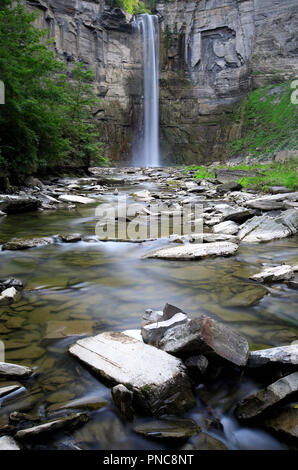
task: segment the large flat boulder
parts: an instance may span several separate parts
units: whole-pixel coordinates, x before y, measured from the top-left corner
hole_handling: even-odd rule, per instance
[[[203,315],[199,317],[191,320],[184,324],[168,329],[160,340],[158,346],[161,349],[171,354],[181,356],[197,354],[212,355],[218,358],[223,359],[238,366],[245,366],[247,362],[249,350],[249,346],[247,340],[227,326],[209,317]]]
[[[238,170],[223,169],[219,169],[215,171],[216,178],[219,182],[223,184],[227,183],[236,182],[240,179],[249,176],[254,176],[258,173],[256,171]]]
[[[239,229],[238,236],[243,242],[252,243],[265,242],[288,237],[297,233],[298,227],[298,210],[294,209],[290,209],[282,213],[279,217],[273,218],[266,215],[262,216],[256,216],[244,223]]]
[[[41,201],[33,197],[29,196],[5,195],[1,194],[0,197],[0,210],[8,214],[12,214],[19,213],[35,211],[41,206]]]
[[[251,395],[240,402],[237,406],[235,410],[236,417],[242,420],[255,418],[269,408],[298,391],[298,371],[291,374],[278,380],[267,387]]]
[[[250,279],[252,279],[256,281],[265,282],[265,283],[279,281],[290,280],[293,276],[294,278],[294,272],[291,266],[289,265],[283,265],[275,267],[270,267],[266,268],[262,271],[250,277]]]
[[[281,365],[285,364],[292,365],[298,365],[298,344],[293,344],[291,345],[278,347],[260,350],[250,352],[248,363],[248,367],[260,367],[271,364],[274,365]]]
[[[64,195],[60,195],[58,199],[61,201],[71,203],[86,204],[90,204],[95,202],[95,199],[87,197],[75,195],[63,194]]]
[[[33,370],[28,367],[10,363],[2,362],[0,362],[0,378],[3,377],[14,377],[25,378],[30,376],[33,372]]]
[[[106,332],[99,335],[78,340],[69,350],[72,355],[89,367],[102,378],[112,385],[123,384],[134,393],[134,399],[137,405],[144,409],[147,413],[158,416],[166,413],[179,414],[192,407],[195,401],[185,367],[180,360],[158,349],[119,332]]]
[[[285,201],[296,201],[298,198],[298,192],[294,192],[296,193],[276,194],[277,195],[263,196],[264,197],[249,200],[244,203],[244,206],[249,208],[262,210],[265,211],[275,210],[282,209]]]
[[[17,251],[18,250],[24,250],[34,248],[41,247],[53,244],[54,242],[54,238],[50,237],[45,237],[41,238],[33,238],[29,239],[21,238],[16,238],[11,240],[3,245],[2,249],[5,250]]]
[[[148,438],[161,439],[182,440],[187,439],[194,435],[199,433],[201,429],[193,420],[189,419],[164,419],[162,420],[149,422],[135,426],[133,429],[134,432]]]
[[[211,256],[229,256],[235,254],[238,249],[238,245],[230,242],[217,242],[213,243],[197,243],[179,246],[169,247],[162,248],[148,253],[143,258],[154,258],[158,259],[179,260],[193,260],[200,259]]]

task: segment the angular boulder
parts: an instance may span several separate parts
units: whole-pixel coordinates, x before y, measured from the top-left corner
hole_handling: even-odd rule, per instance
[[[3,377],[13,377],[26,378],[32,375],[33,371],[31,368],[10,363],[2,362],[0,362],[0,378]]]
[[[11,287],[7,289],[3,290],[0,296],[0,306],[4,306],[9,305],[18,300],[18,299],[20,295],[19,291],[18,291],[13,287]]]
[[[189,438],[194,435],[199,433],[201,429],[193,420],[189,419],[173,419],[170,418],[161,420],[158,421],[148,422],[144,424],[141,424],[133,428],[134,432],[141,435],[145,437],[157,439],[163,439],[184,440]]]
[[[235,409],[235,414],[238,419],[243,420],[254,418],[256,417],[271,407],[287,397],[298,391],[298,371],[291,374],[278,380],[267,387],[251,395],[240,402]]]
[[[1,194],[0,197],[0,210],[8,214],[13,214],[27,212],[36,211],[41,205],[41,201],[33,197],[25,196],[9,195],[5,195]]]
[[[294,277],[294,272],[291,266],[289,265],[280,265],[282,266],[264,268],[264,270],[259,273],[252,276],[250,276],[250,279],[261,282],[269,282],[289,280]]]
[[[173,260],[195,260],[200,259],[211,256],[230,256],[236,253],[238,249],[238,245],[230,242],[217,242],[213,243],[205,243],[191,244],[174,247],[168,247],[162,248],[148,253],[142,258],[151,258]]]
[[[163,321],[163,320],[145,325],[141,329],[143,341],[148,344],[158,347],[159,342],[167,330],[175,326],[182,325],[188,321],[188,316],[180,312],[175,314],[172,318]]]
[[[265,242],[288,237],[297,233],[298,227],[298,210],[294,209],[290,209],[284,212],[283,212],[281,216],[274,218],[267,216],[256,216],[249,220],[241,226],[239,231],[238,236],[243,242],[250,243],[254,243]]]
[[[216,234],[220,233],[221,234],[233,235],[237,234],[239,230],[239,225],[232,221],[224,221],[226,222],[222,222],[213,226],[213,232]]]
[[[61,201],[70,203],[87,204],[91,204],[95,202],[97,200],[87,197],[86,197],[74,195],[62,194],[64,195],[60,195],[58,199]]]
[[[249,208],[262,210],[265,211],[283,209],[285,200],[292,201],[296,201],[298,198],[298,193],[297,193],[276,194],[278,195],[265,196],[260,198],[249,200],[244,203],[244,206]]]
[[[112,385],[123,384],[134,393],[134,402],[146,412],[156,416],[166,413],[179,414],[192,407],[195,401],[185,367],[180,360],[158,349],[119,332],[106,332],[99,335],[78,340],[69,350],[70,354],[77,358],[101,377]]]
[[[209,356],[211,354],[218,358],[224,359],[238,366],[245,366],[247,362],[249,350],[249,346],[247,340],[227,326],[209,317],[203,315],[177,327],[174,327],[166,331],[164,335],[159,342],[159,348],[171,354],[181,356],[188,355],[201,354]]]
[[[51,420],[39,425],[33,427],[20,430],[16,433],[16,438],[22,440],[31,439],[42,434],[49,433],[58,430],[66,428],[71,428],[76,427],[85,423],[89,420],[89,414],[79,412],[75,414],[68,416]]]
[[[253,368],[257,367],[261,367],[267,365],[275,365],[279,366],[285,364],[289,365],[298,366],[298,344],[293,344],[291,345],[278,347],[260,350],[250,352],[248,362],[248,366]]]
[[[34,238],[30,239],[16,238],[4,244],[2,248],[4,250],[9,250],[13,251],[22,250],[45,246],[50,245],[54,243],[54,238],[50,237],[44,237],[42,238]]]

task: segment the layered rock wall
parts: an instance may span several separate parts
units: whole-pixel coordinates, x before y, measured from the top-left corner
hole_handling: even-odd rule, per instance
[[[156,11],[160,17],[161,45],[160,110],[162,155],[165,163],[184,163],[203,162],[222,159],[227,155],[226,143],[239,132],[239,126],[230,120],[233,110],[251,87],[277,81],[283,76],[298,75],[297,0],[159,0],[156,5]],[[106,153],[113,161],[129,161],[132,151],[132,142],[141,128],[143,91],[140,41],[131,24],[132,17],[118,9],[111,9],[109,0],[26,0],[27,7],[41,11],[37,26],[48,29],[56,53],[70,65],[76,60],[81,59],[96,73],[96,93],[103,99],[96,115]]]

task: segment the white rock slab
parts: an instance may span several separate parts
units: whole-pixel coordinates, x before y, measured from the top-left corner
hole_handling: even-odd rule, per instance
[[[20,293],[13,287],[11,287],[7,289],[3,290],[0,296],[0,306],[3,306],[8,305],[16,301],[17,301],[20,296]]]
[[[138,340],[119,332],[106,332],[99,335],[78,340],[69,350],[71,354],[96,372],[100,376],[114,385],[122,383],[134,392],[137,403],[147,412],[154,415],[164,414],[166,411],[172,413],[180,413],[193,406],[195,402],[185,368],[182,361],[152,346],[147,345]]]
[[[20,448],[14,439],[10,436],[4,436],[0,437],[0,451],[11,450],[20,450]]]
[[[222,234],[233,235],[239,232],[239,225],[232,221],[226,221],[224,222],[223,222],[214,226],[213,227],[213,232],[216,234]]]
[[[90,198],[81,196],[64,194],[59,196],[59,200],[66,202],[84,204],[90,204],[95,202],[95,199]]]
[[[13,384],[15,385],[10,385],[2,387],[0,387],[0,398],[1,398],[10,394],[11,393],[16,391],[22,388],[22,386],[18,384]]]
[[[122,332],[122,333],[135,339],[139,341],[143,342],[142,334],[140,329],[132,329],[130,330],[126,330]]]
[[[28,367],[22,366],[15,364],[3,362],[0,362],[0,377],[27,377],[33,374],[33,370]]]
[[[169,328],[180,325],[186,323],[188,319],[187,315],[181,312],[179,312],[169,319],[165,321],[161,321],[148,324],[142,327],[142,337],[145,343],[150,344],[156,347],[158,347],[159,342],[163,335]]]
[[[248,367],[259,367],[268,364],[276,363],[277,364],[287,364],[298,365],[298,343],[296,344],[291,344],[291,345],[272,348],[261,350],[254,351],[250,352],[248,363]]]
[[[291,266],[289,265],[283,265],[281,266],[273,267],[269,267],[258,273],[250,277],[250,279],[251,279],[262,282],[268,282],[279,281],[288,280],[294,277],[294,272]]]
[[[210,256],[227,256],[235,254],[238,249],[238,245],[230,242],[217,242],[213,243],[203,243],[193,244],[171,247],[167,247],[147,253],[143,258],[152,258],[174,260],[182,260],[199,259],[204,258]]]

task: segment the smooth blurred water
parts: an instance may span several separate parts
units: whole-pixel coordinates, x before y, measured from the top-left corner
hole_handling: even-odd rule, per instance
[[[146,252],[167,243],[164,239],[141,244],[105,242],[94,243],[58,244],[20,252],[4,251],[0,253],[0,277],[13,276],[24,280],[25,290],[20,301],[11,306],[0,308],[0,339],[5,343],[6,361],[37,367],[38,375],[26,382],[27,392],[8,403],[4,401],[0,410],[0,425],[6,423],[9,412],[19,409],[44,414],[54,405],[95,394],[108,402],[107,406],[91,413],[91,420],[70,437],[62,433],[51,437],[47,444],[49,449],[75,441],[83,449],[155,449],[168,448],[168,444],[148,440],[133,433],[131,424],[123,422],[110,401],[110,390],[67,353],[68,347],[75,342],[79,333],[94,334],[109,330],[118,331],[140,327],[142,314],[147,308],[160,309],[168,302],[195,316],[203,312],[224,322],[247,338],[252,349],[288,344],[297,339],[297,291],[290,289],[283,284],[275,284],[272,290],[264,295],[264,289],[249,280],[249,276],[262,268],[262,263],[298,263],[297,249],[297,237],[271,243],[241,246],[236,256],[190,262],[141,259]],[[262,429],[251,428],[240,424],[233,418],[233,410],[237,401],[261,385],[238,374],[197,388],[198,406],[188,414],[199,422],[208,407],[218,415],[225,430],[213,434],[231,449],[283,449],[285,445]],[[80,233],[84,235],[94,235],[96,222],[95,205],[68,210],[51,211],[9,216],[0,221],[0,240],[5,241],[17,236],[49,236],[61,233]],[[71,329],[73,336],[65,337],[58,332],[65,327]],[[102,200],[113,200],[113,194],[107,194]],[[147,421],[146,417],[137,417],[136,423]],[[120,189],[130,194],[133,188]]]

